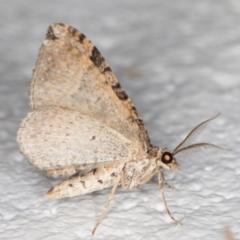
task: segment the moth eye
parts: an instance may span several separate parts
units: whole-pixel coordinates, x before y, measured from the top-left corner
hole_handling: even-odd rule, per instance
[[[173,155],[172,154],[168,152],[164,152],[162,156],[161,161],[166,164],[167,164],[171,163],[173,159]]]

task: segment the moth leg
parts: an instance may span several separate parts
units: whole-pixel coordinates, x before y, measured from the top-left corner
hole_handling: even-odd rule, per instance
[[[134,176],[135,172],[135,169],[134,169],[132,174],[131,179],[126,187],[126,188],[130,188],[128,189],[132,188],[130,187],[133,181]]]
[[[165,186],[173,190],[177,191],[178,189],[174,187],[167,183],[165,179],[164,180],[164,185],[167,185]]]
[[[126,165],[125,163],[122,173],[121,171],[121,182],[120,180],[122,188],[125,189],[129,188],[130,189],[135,187],[131,187],[131,185],[133,181],[135,175],[135,171],[136,171],[134,168],[131,174],[131,176],[129,176],[129,178],[126,178],[126,172],[124,172],[124,169]],[[128,184],[125,180],[127,179],[128,180]]]
[[[167,205],[164,193],[163,188],[165,181],[163,173],[163,170],[161,169],[159,169],[158,175],[158,179],[159,185],[163,200],[165,208],[167,212],[170,217],[176,224],[181,224],[179,225],[183,224],[181,222],[176,220],[172,215],[169,210]]]
[[[121,178],[121,174],[119,174],[114,185],[108,198],[103,211],[102,212],[102,213],[95,226],[92,232],[92,234],[93,236],[97,228],[101,223],[109,207],[111,200],[112,200],[116,190],[120,182]]]

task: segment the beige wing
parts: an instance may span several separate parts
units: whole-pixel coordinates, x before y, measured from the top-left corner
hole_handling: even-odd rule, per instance
[[[43,43],[39,55],[36,68],[33,74],[30,89],[30,102],[33,110],[37,110],[46,109],[52,107],[61,107],[66,109],[75,110],[85,115],[97,119],[106,125],[127,136],[131,136],[138,141],[142,143],[144,149],[147,149],[149,145],[149,138],[145,127],[136,109],[130,99],[124,91],[108,65],[96,47],[81,33],[75,29],[67,25],[59,24],[54,24],[49,27],[47,34],[47,38]]]
[[[85,168],[86,165],[90,164],[96,165],[104,162],[117,161],[127,161],[137,159],[140,154],[143,154],[141,146],[137,141],[134,142],[132,138],[128,138],[121,133],[109,127],[97,119],[82,114],[76,111],[56,108],[34,111],[28,114],[27,118],[23,121],[18,134],[18,140],[20,144],[20,150],[29,158],[29,162],[38,168],[54,176],[58,176],[57,171],[66,170],[66,175],[71,174]]]
[[[143,152],[149,151],[150,145],[150,141],[145,126],[132,102],[122,88],[108,65],[95,46],[81,33],[75,29],[67,25],[61,24],[54,24],[49,27],[46,40],[44,41],[40,50],[30,87],[30,103],[33,111],[23,122],[18,135],[18,140],[22,153],[28,157],[30,162],[39,168],[44,169],[51,175],[66,175],[70,173],[74,173],[77,169],[90,169],[97,167],[97,163],[119,160],[123,154],[123,161],[126,156],[131,158],[136,152],[135,146]],[[73,139],[77,138],[79,142],[78,149],[72,148],[70,144],[64,149],[59,153],[58,147],[61,141],[61,146],[64,146],[64,138],[68,139],[70,143],[70,138],[64,135],[64,131],[60,127],[64,128],[63,123],[59,125],[60,134],[57,132],[58,128],[54,124],[54,120],[59,121],[60,114],[55,111],[65,111],[69,114],[84,116],[89,122],[87,126],[92,126],[91,134],[89,135],[85,128],[80,128],[71,135]],[[109,137],[109,141],[114,141],[119,144],[119,149],[114,144],[105,151],[106,146],[99,141],[94,141],[90,140],[93,135],[98,139],[98,134],[106,134],[112,131],[122,137],[119,140]],[[101,133],[96,129],[94,125],[96,121],[105,130]],[[53,143],[41,140],[41,138],[47,134]],[[45,120],[43,116],[50,120],[51,111],[55,112],[50,125],[49,121]],[[125,153],[118,154],[118,150],[123,150],[122,146],[124,146]],[[45,132],[45,128],[40,127],[43,122],[48,130]],[[134,145],[127,150],[126,143]],[[33,131],[39,135],[35,140]],[[76,151],[73,159],[71,156],[72,151]],[[86,139],[80,140],[83,136],[88,136]],[[56,127],[52,127],[54,131],[51,133],[51,125]],[[39,129],[34,127],[40,124]],[[99,155],[100,150],[104,152]],[[65,123],[69,126],[69,121]],[[88,165],[83,167],[84,163]],[[76,154],[80,154],[78,158]]]

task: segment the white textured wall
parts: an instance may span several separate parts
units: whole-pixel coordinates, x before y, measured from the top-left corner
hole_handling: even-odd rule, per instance
[[[88,0],[53,1],[2,0],[0,4],[0,162],[0,239],[91,239],[90,233],[108,197],[109,190],[94,193],[69,199],[50,201],[43,194],[59,181],[48,178],[29,165],[24,157],[19,154],[15,138],[20,121],[29,110],[27,97],[28,83],[35,63],[39,48],[49,24],[53,22],[61,22],[70,24],[83,32],[95,43],[107,60],[144,119],[153,143],[163,147],[174,148],[194,126],[220,112],[221,116],[210,124],[200,139],[233,149],[230,153],[213,150],[209,150],[187,158],[179,159],[182,169],[178,172],[166,172],[165,176],[169,183],[178,188],[178,193],[166,188],[165,193],[171,211],[176,218],[183,221],[183,226],[176,226],[169,218],[164,209],[156,180],[131,191],[118,190],[109,212],[93,239],[226,239],[224,234],[225,228],[229,227],[237,239],[240,239],[240,146],[240,4],[238,0],[204,0],[198,1],[186,0],[114,1],[106,0],[98,1]],[[129,77],[129,71],[135,69],[141,74],[135,78]]]

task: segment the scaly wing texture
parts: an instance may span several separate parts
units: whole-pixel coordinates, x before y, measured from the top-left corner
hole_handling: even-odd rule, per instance
[[[136,147],[143,152],[147,152],[150,147],[150,141],[145,127],[135,107],[122,88],[108,65],[95,46],[81,33],[75,29],[67,25],[59,24],[54,24],[49,27],[46,40],[43,42],[30,86],[30,103],[33,111],[23,122],[18,134],[18,140],[22,153],[28,157],[30,162],[39,168],[44,169],[51,175],[64,175],[63,170],[71,174],[83,168],[83,164],[88,164],[87,169],[91,169],[99,163],[117,160],[124,160],[129,156],[129,161],[136,153]],[[85,125],[88,118],[91,132],[86,132],[86,128],[70,127],[72,131],[72,138],[76,134],[78,138],[85,136],[83,141],[78,140],[78,146],[73,144],[64,132],[64,124],[68,124],[67,120],[61,124],[59,122],[59,129],[54,124],[54,120],[58,121],[60,116],[56,111],[66,111],[69,115],[69,119],[74,117],[77,114],[85,119]],[[100,131],[96,129],[94,124],[97,120],[98,125],[105,129],[102,133],[108,140],[114,141],[119,144],[119,149],[115,143],[112,145],[109,144],[105,154],[98,154],[96,142],[91,140],[92,135],[98,137]],[[113,138],[107,136],[109,132],[119,133],[119,139]],[[106,146],[98,141],[98,147],[103,152]],[[70,157],[74,150],[81,156],[78,159],[74,154],[74,158]],[[134,145],[133,148],[126,149],[126,142]],[[123,159],[118,149],[127,152]],[[69,140],[64,149],[64,138]],[[56,113],[50,118],[51,112]],[[46,140],[53,141],[50,145]],[[61,145],[63,147],[60,151],[58,148]],[[37,132],[37,138],[33,138]],[[46,116],[47,122],[42,115]],[[56,131],[61,130],[61,134]],[[44,126],[40,125],[44,122]],[[59,174],[55,173],[59,170]],[[72,118],[73,123],[76,124]]]
[[[53,109],[40,110],[31,112],[22,124],[18,139],[21,144],[21,151],[28,157],[31,164],[49,173],[52,171],[52,175],[57,175],[54,171],[65,168],[66,171],[72,168],[76,170],[81,170],[81,165],[95,163],[95,168],[100,162],[113,161],[123,161],[136,160],[141,150],[139,144],[133,141],[117,131],[109,127],[97,119],[82,114],[76,111],[57,108],[51,108]]]
[[[81,113],[97,119],[101,121],[106,125],[142,143],[144,150],[149,146],[149,138],[145,127],[135,107],[122,88],[103,57],[95,46],[81,33],[75,29],[67,25],[59,24],[54,24],[49,27],[47,34],[47,38],[44,42],[40,50],[36,69],[34,72],[30,90],[30,101],[33,110],[45,109],[51,107],[62,107],[68,109],[75,110]]]

